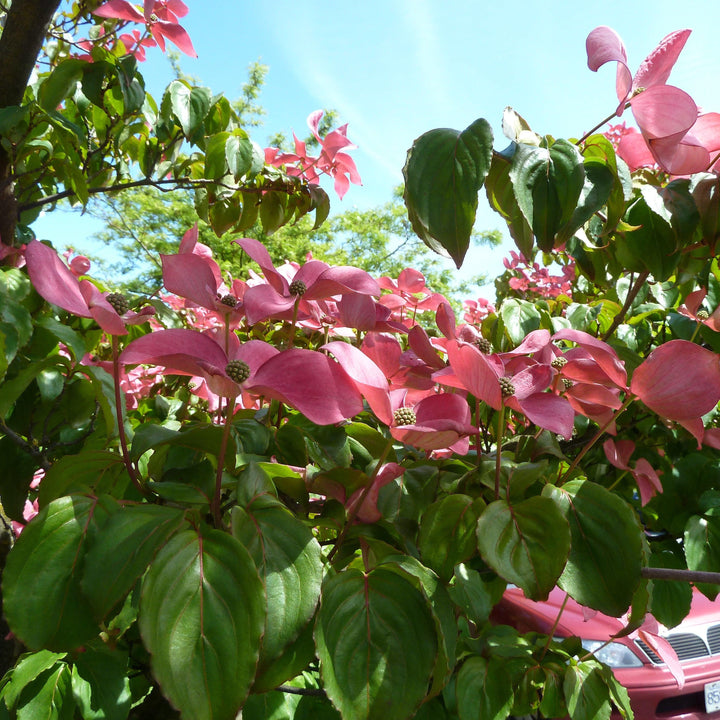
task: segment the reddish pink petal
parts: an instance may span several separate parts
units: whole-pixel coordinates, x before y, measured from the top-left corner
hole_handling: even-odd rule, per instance
[[[189,10],[182,0],[167,0],[167,6],[175,16],[179,17],[183,17],[188,14]]]
[[[208,366],[224,370],[228,360],[226,355],[218,343],[209,336],[192,330],[179,328],[157,331],[143,336],[132,341],[123,351],[120,356],[121,363],[129,365],[140,364],[154,364],[163,366],[171,373],[191,375],[204,375]]]
[[[217,280],[207,260],[201,256],[193,253],[186,253],[175,255],[161,255],[164,285],[169,292],[192,301],[203,308],[214,309],[217,297]]]
[[[508,355],[520,355],[536,353],[546,348],[551,343],[551,336],[548,330],[543,329],[532,331],[525,337],[520,345],[516,348],[503,354],[503,356]]]
[[[499,381],[500,374],[477,348],[472,346],[455,342],[449,342],[447,348],[450,364],[455,374],[468,392],[497,410],[502,407],[502,399]]]
[[[622,403],[619,397],[619,390],[616,388],[608,388],[603,385],[595,383],[578,382],[571,387],[566,391],[566,395],[586,404],[602,407],[611,410],[616,410],[620,408]]]
[[[413,294],[418,293],[422,293],[426,291],[426,280],[423,274],[419,271],[412,268],[406,268],[399,273],[397,281],[397,287],[399,290]]]
[[[714,352],[684,340],[672,340],[655,349],[635,371],[631,382],[631,392],[637,396],[652,410],[662,417],[677,420],[699,418],[715,407],[720,399],[720,360]]]
[[[188,33],[181,26],[176,23],[159,20],[150,25],[151,33],[164,52],[164,42],[161,42],[160,38],[166,38],[176,45],[180,50],[191,57],[197,58],[198,57]]]
[[[610,464],[619,469],[626,470],[630,470],[628,463],[631,455],[635,448],[635,443],[630,440],[621,440],[615,441],[612,439],[607,439],[603,445],[604,452]]]
[[[379,285],[366,271],[350,266],[341,266],[339,267],[330,267],[324,270],[311,285],[307,283],[308,290],[303,296],[303,300],[313,300],[326,299],[336,295],[351,293],[360,293],[368,295],[378,296],[382,293]],[[318,263],[318,261],[312,261],[305,264],[297,274],[295,279],[302,279],[302,271],[310,264]]]
[[[322,140],[319,135],[318,130],[319,124],[321,119],[324,114],[324,110],[316,110],[309,115],[307,119],[307,124],[313,135],[321,144]]]
[[[645,458],[640,458],[637,462],[635,468],[632,473],[637,483],[642,505],[644,506],[656,493],[662,493],[663,489],[661,482],[655,470]]]
[[[696,315],[698,311],[702,307],[702,303],[707,294],[707,290],[705,288],[701,288],[686,295],[685,301],[678,309],[679,313],[691,318],[697,320]]]
[[[47,301],[75,315],[82,317],[91,317],[91,313],[81,292],[78,280],[71,270],[65,265],[55,251],[46,245],[36,240],[32,240],[27,246],[24,254],[30,280],[38,293]]]
[[[295,300],[293,296],[281,296],[271,285],[258,285],[247,288],[243,301],[247,320],[250,325],[272,317],[283,318],[287,312],[292,310]]]
[[[704,435],[702,440],[702,444],[716,449],[720,449],[720,428],[709,428],[705,430]]]
[[[347,177],[341,173],[333,171],[332,174],[334,178],[334,190],[340,200],[342,200],[344,196],[347,192],[349,188],[350,183]]]
[[[565,329],[553,334],[553,340],[564,339],[577,343],[594,359],[610,380],[620,387],[625,389],[627,382],[627,374],[624,366],[611,346],[587,333],[572,329]]]
[[[654,85],[665,84],[692,30],[686,29],[672,32],[666,36],[641,64],[633,79],[633,88],[648,88]]]
[[[662,85],[652,87],[635,96],[631,101],[631,105],[634,117],[646,139],[668,138],[675,139],[679,142],[695,123],[698,116],[697,106],[690,95],[674,86]]]
[[[453,339],[456,337],[456,321],[455,314],[449,303],[439,303],[436,313],[436,323],[439,329],[446,338]]]
[[[143,14],[139,12],[136,7],[126,0],[110,0],[91,12],[96,16],[114,19],[121,19],[133,22],[145,22]]]
[[[592,71],[596,71],[607,62],[617,61],[616,91],[619,103],[617,114],[621,114],[626,100],[632,88],[632,75],[627,64],[627,57],[623,42],[618,34],[608,26],[600,26],[591,31],[586,40],[586,48],[588,60],[588,66]]]
[[[703,114],[698,117],[692,128],[692,135],[711,153],[717,152],[720,148],[720,113],[713,112]]]
[[[377,322],[376,302],[369,296],[355,293],[350,294],[344,294],[341,299],[337,301],[337,306],[340,320],[344,326],[355,329],[365,331],[374,329]]]
[[[641,629],[638,632],[639,637],[654,651],[657,656],[661,658],[665,663],[678,684],[678,689],[683,689],[685,682],[684,671],[682,667],[675,651],[668,641],[658,635]]]
[[[383,423],[390,425],[393,419],[393,415],[390,402],[389,387],[388,381],[385,375],[375,363],[362,351],[348,343],[340,341],[334,341],[326,344],[319,349],[328,350],[338,361],[345,371],[353,380],[375,414]]]
[[[360,522],[367,523],[374,523],[379,521],[382,517],[377,505],[381,488],[398,478],[404,473],[406,469],[395,463],[388,463],[382,467],[373,480],[373,485],[363,501],[362,505],[357,512],[356,517]],[[351,496],[348,500],[346,506],[348,512],[352,512],[359,501],[366,488],[358,488]]]
[[[571,439],[575,414],[567,399],[549,392],[534,394],[517,401],[521,411],[532,423],[553,433],[561,435],[566,439]]]
[[[408,333],[408,341],[411,349],[421,361],[431,368],[438,369],[444,368],[445,364],[438,355],[436,350],[430,341],[429,337],[424,329],[420,325],[415,325]]]
[[[697,441],[697,448],[701,449],[704,440],[705,430],[703,422],[701,418],[691,418],[687,419],[680,419],[675,421],[680,425],[686,429]]]
[[[661,139],[648,141],[649,146],[659,166],[671,175],[682,176],[689,175],[706,170],[710,164],[710,155],[707,150],[698,143],[689,133],[679,143],[669,140]]]
[[[628,165],[631,171],[633,171],[641,167],[651,167],[656,164],[656,160],[641,133],[634,128],[629,128],[627,132],[621,138],[617,149],[617,153]]]
[[[81,276],[87,274],[91,266],[90,260],[85,255],[78,255],[71,260],[69,264],[71,271],[77,276]]]
[[[91,315],[105,332],[114,335],[123,335],[127,334],[125,323],[114,308],[108,302],[103,295],[94,284],[87,280],[80,280],[80,290],[87,304]]]
[[[185,232],[181,241],[178,251],[181,254],[194,252],[197,242],[198,244],[199,232],[198,224],[197,222]]]
[[[374,332],[366,333],[361,346],[362,352],[372,359],[374,363],[379,366],[387,378],[392,377],[399,369],[402,350],[400,344],[396,338],[388,335]]]
[[[252,386],[247,388],[254,393],[282,401],[298,410],[314,423],[321,425],[334,424],[358,414],[363,408],[361,396],[354,383],[339,364],[322,353],[298,348],[292,348],[281,353],[265,362],[256,374]]]
[[[258,241],[251,238],[240,238],[232,241],[240,246],[247,254],[247,255],[259,265],[268,283],[278,292],[283,295],[288,292],[288,285],[287,281],[276,269],[265,246]]]

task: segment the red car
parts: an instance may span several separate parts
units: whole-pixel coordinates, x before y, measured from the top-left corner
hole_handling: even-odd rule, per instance
[[[598,651],[595,657],[612,667],[617,680],[627,688],[636,720],[703,720],[720,718],[720,602],[713,602],[694,590],[690,613],[682,623],[662,634],[675,650],[685,675],[685,682],[682,689],[665,664],[651,648],[641,640],[628,637],[620,638]],[[493,622],[511,625],[521,632],[551,632],[566,595],[556,587],[545,602],[529,601],[519,588],[510,587],[493,613]],[[581,606],[569,599],[554,632],[556,637],[579,636],[589,651],[594,651],[624,627],[621,619],[598,614],[586,620]]]

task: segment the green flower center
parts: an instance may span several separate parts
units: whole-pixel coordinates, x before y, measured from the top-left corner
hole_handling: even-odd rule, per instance
[[[244,361],[238,360],[233,360],[226,365],[225,372],[231,379],[240,384],[247,380],[250,375],[250,368]]]
[[[417,420],[415,412],[410,408],[404,407],[396,410],[393,417],[396,426],[414,425]]]
[[[492,345],[490,341],[484,337],[480,337],[477,341],[477,346],[483,354],[490,354],[492,351]]]
[[[235,308],[237,306],[238,302],[237,298],[230,294],[228,294],[223,296],[220,300],[221,303],[231,308]]]
[[[708,312],[704,310],[699,310],[696,315],[697,319],[702,321],[706,320],[710,317],[709,316]]]
[[[565,357],[555,357],[551,362],[551,366],[556,369],[562,369],[566,365],[568,361]]]

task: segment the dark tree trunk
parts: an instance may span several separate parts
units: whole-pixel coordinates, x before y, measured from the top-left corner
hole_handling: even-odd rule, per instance
[[[0,108],[21,104],[26,87],[46,35],[47,28],[61,0],[14,0],[8,12],[0,41]],[[10,168],[8,156],[0,146],[0,241],[9,244],[13,243],[17,218],[17,205],[10,179]]]

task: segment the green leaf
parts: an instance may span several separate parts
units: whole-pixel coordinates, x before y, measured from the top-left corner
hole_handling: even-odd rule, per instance
[[[66,653],[54,653],[47,650],[41,650],[37,652],[23,654],[18,660],[15,666],[10,672],[9,679],[4,685],[0,694],[9,709],[13,709],[23,689],[41,674],[54,666],[65,657]]]
[[[622,615],[631,604],[635,590],[639,582],[642,562],[642,532],[635,512],[624,500],[596,483],[580,479],[566,483],[561,487],[546,485],[543,492],[544,496],[554,501],[569,523],[572,537],[570,554],[566,568],[557,584],[579,603],[615,617]]]
[[[65,662],[59,662],[46,671],[24,688],[18,700],[17,709],[17,720],[73,720],[76,706],[72,691],[71,672],[70,668]]]
[[[382,720],[411,717],[426,694],[437,651],[436,632],[432,616],[423,595],[412,583],[396,573],[381,566],[367,573],[352,567],[326,580],[323,585],[322,599],[315,630],[316,645],[326,692],[345,720]]]
[[[88,649],[77,656],[72,672],[72,689],[75,700],[80,710],[83,720],[126,720],[132,701],[129,679],[127,675],[128,667],[128,658],[126,654],[101,647]]]
[[[219,179],[228,174],[226,155],[226,144],[230,136],[230,132],[222,132],[212,136],[207,140],[205,158],[205,168],[204,177],[210,179]]]
[[[510,161],[501,155],[497,154],[492,157],[492,163],[485,182],[487,198],[492,208],[501,215],[506,222],[511,236],[515,242],[517,249],[527,258],[531,258],[534,240],[532,230],[521,209],[515,196],[512,182],[510,178]]]
[[[166,91],[169,96],[173,114],[180,125],[186,138],[192,141],[194,135],[201,127],[210,107],[211,99],[211,92],[208,88],[196,87],[191,87],[181,79],[171,82]]]
[[[232,534],[247,548],[254,560],[264,584],[266,619],[259,666],[261,672],[293,642],[313,617],[319,600],[323,568],[321,547],[308,527],[271,496],[266,495],[258,497],[244,508],[234,507],[232,511]]]
[[[569,714],[572,720],[609,720],[611,713],[609,690],[597,666],[590,662],[580,662],[569,665],[566,670],[563,685]]]
[[[120,498],[128,482],[127,478],[120,478],[125,466],[121,456],[113,452],[101,450],[84,450],[77,454],[64,456],[55,462],[47,471],[40,486],[38,499],[41,507],[64,495],[90,490],[94,490],[96,495],[109,494]]]
[[[236,128],[227,140],[225,146],[225,153],[228,170],[234,176],[236,180],[239,180],[248,173],[252,173],[254,159],[255,157],[253,144],[244,130]]]
[[[520,299],[510,298],[504,301],[500,309],[500,317],[503,322],[504,328],[514,347],[519,345],[528,333],[545,326],[549,320],[546,312],[537,304]]]
[[[98,620],[103,620],[125,597],[145,571],[158,551],[184,523],[184,513],[180,509],[156,505],[126,505],[111,516],[98,535],[86,557],[81,586]]]
[[[502,659],[498,658],[487,659],[479,656],[473,656],[466,660],[459,671],[457,679],[457,701],[460,720],[499,720],[507,718],[513,703],[514,696],[511,677]]]
[[[720,565],[720,507],[711,507],[701,515],[694,515],[687,522],[684,535],[685,551],[688,569],[695,571],[716,571]],[[699,589],[710,598],[714,599],[718,594],[719,588],[715,585],[702,584]]]
[[[474,555],[477,548],[476,531],[478,519],[484,507],[484,501],[460,494],[453,494],[436,501],[425,510],[422,518],[418,540],[418,545],[423,561],[437,573],[446,582],[452,577],[455,565],[469,559]]]
[[[44,508],[25,528],[9,554],[4,574],[3,590],[5,615],[12,630],[30,649],[70,650],[79,647],[97,635],[99,628],[92,615],[90,604],[82,591],[80,583],[88,541],[117,506],[108,499],[101,503],[95,498],[77,495],[59,498]]]
[[[64,60],[57,65],[49,76],[41,85],[38,95],[39,104],[44,110],[51,111],[56,110],[63,100],[74,93],[77,84],[82,77],[86,63],[80,59],[70,58]]]
[[[557,233],[572,217],[584,185],[585,173],[581,156],[577,148],[566,140],[557,140],[548,148],[522,144],[517,145],[511,164],[510,175],[517,201],[536,238],[538,247],[545,253],[554,249]]]
[[[173,536],[157,555],[144,578],[140,606],[139,625],[144,644],[151,654],[151,666],[163,692],[185,720],[233,720],[247,697],[256,669],[259,645],[264,626],[264,590],[253,561],[247,550],[234,537],[218,530],[201,528],[187,530]]]
[[[405,180],[404,199],[414,232],[435,252],[451,257],[459,269],[469,246],[470,237],[475,220],[479,192],[491,165],[493,136],[489,123],[483,119],[478,119],[461,132],[450,129],[434,129],[420,136],[409,151],[403,172]]]
[[[6,419],[16,401],[37,376],[41,372],[46,369],[62,367],[66,372],[68,369],[68,362],[65,358],[56,355],[47,358],[41,361],[30,364],[19,373],[13,379],[3,383],[0,387],[0,420]]]
[[[499,602],[506,587],[506,583],[501,579],[495,577],[491,580],[486,581],[479,572],[461,563],[455,569],[453,584],[449,586],[448,591],[454,603],[461,608],[470,620],[479,626],[486,623],[494,606]]]
[[[637,272],[649,271],[657,281],[663,281],[669,278],[677,266],[681,258],[678,248],[676,236],[671,224],[671,214],[667,210],[657,188],[644,185],[641,189],[641,196],[631,205],[626,214],[625,220],[631,229],[623,233],[617,233],[616,240],[613,246],[617,260],[629,270]]]
[[[478,546],[483,559],[504,579],[521,587],[527,597],[537,600],[544,600],[555,585],[565,566],[570,548],[570,533],[567,522],[558,508],[548,497],[535,496],[511,505],[501,499],[491,503],[480,517],[477,528]]]

